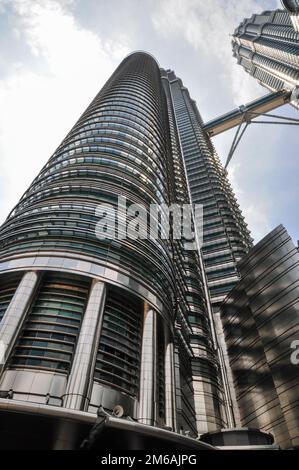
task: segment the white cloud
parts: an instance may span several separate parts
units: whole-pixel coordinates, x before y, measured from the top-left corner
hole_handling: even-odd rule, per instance
[[[233,98],[237,106],[262,94],[261,89],[257,82],[243,72],[241,67],[237,66],[236,61],[232,56],[231,43],[229,36],[240,22],[246,17],[251,17],[253,13],[261,12],[263,8],[261,4],[255,0],[246,1],[232,0],[228,1],[218,0],[209,0],[203,3],[196,0],[162,0],[155,4],[156,8],[152,15],[152,21],[155,28],[162,36],[166,37],[179,34],[188,41],[193,49],[203,56],[212,58],[215,63],[215,68],[220,74],[219,79],[224,80],[231,83]]]
[[[231,165],[227,168],[229,180],[230,180],[231,184],[233,184],[234,188],[235,195],[236,195],[238,199],[243,193],[242,189],[239,186],[238,181],[236,177],[236,175],[240,169],[241,165],[242,164],[234,162],[233,164],[229,164]]]
[[[257,192],[251,192],[250,195],[240,187],[238,178],[239,174],[243,167],[241,163],[233,162],[228,168],[228,174],[229,180],[234,189],[234,192],[242,209],[242,213],[256,243],[272,230],[273,228],[269,217],[272,207],[271,199],[264,199],[262,201]]]
[[[28,69],[24,63],[15,64],[13,74],[0,81],[0,102],[1,106],[0,123],[0,166],[2,179],[8,182],[7,188],[1,187],[1,193],[0,223],[25,190],[79,116],[111,74],[120,61],[129,51],[123,36],[121,43],[110,40],[103,41],[95,34],[80,27],[70,10],[71,0],[34,0],[11,0],[9,4],[14,14],[15,27],[18,31],[20,39],[26,43],[37,59],[37,67]],[[2,9],[9,3],[2,2]]]
[[[269,213],[269,206],[266,201],[262,203],[256,204],[254,203],[250,205],[242,205],[242,211],[244,216],[247,224],[254,235],[254,242],[256,243],[264,237],[274,228],[270,222],[268,217]]]

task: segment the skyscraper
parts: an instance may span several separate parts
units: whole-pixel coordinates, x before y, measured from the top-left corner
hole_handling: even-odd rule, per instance
[[[1,227],[0,299],[1,313],[0,340],[6,351],[1,372],[0,403],[1,414],[9,417],[7,424],[16,446],[28,444],[25,430],[36,415],[51,423],[52,434],[46,438],[39,433],[40,446],[75,447],[83,433],[83,420],[93,421],[98,408],[111,412],[119,405],[124,414],[143,424],[162,427],[194,436],[226,426],[234,421],[223,359],[219,349],[208,292],[208,287],[217,303],[235,279],[233,272],[234,259],[246,251],[249,241],[247,230],[236,240],[235,225],[244,223],[209,141],[200,142],[200,119],[190,102],[190,109],[183,110],[186,116],[180,116],[178,82],[167,72],[161,72],[154,58],[145,53],[134,53],[124,60],[66,137]],[[188,165],[192,172],[192,159],[203,152],[205,156],[200,164],[207,171],[200,191],[206,192],[208,209],[205,225],[206,240],[204,262],[200,251],[186,251],[182,240],[120,239],[97,239],[98,205],[107,205],[108,220],[113,209],[118,209],[118,195],[126,199],[126,209],[131,204],[143,204],[149,213],[151,204],[189,203],[190,195],[183,157],[187,144],[187,126],[191,141]],[[77,424],[70,432],[61,421],[70,412]],[[207,263],[213,276],[206,282],[202,263]],[[229,219],[225,233],[219,209],[224,217]],[[214,189],[205,188],[209,178],[215,182]],[[16,416],[23,417],[17,429],[13,422]],[[227,288],[219,280],[221,268]],[[4,431],[2,443],[8,442]]]
[[[243,66],[247,73],[251,74],[255,78],[265,87],[272,91],[287,90],[292,92],[291,104],[299,109],[299,29],[298,25],[299,11],[298,2],[285,0],[283,3],[288,10],[265,11],[261,14],[255,14],[249,19],[245,19],[235,31],[232,40],[233,53],[237,59],[239,64]]]
[[[123,61],[71,130],[10,214],[0,231],[0,343],[5,350],[0,379],[0,412],[4,426],[0,432],[3,447],[75,448],[86,437],[98,414],[115,420],[111,428],[142,434],[143,426],[150,426],[152,436],[167,440],[173,432],[178,446],[191,446],[189,437],[241,425],[219,312],[221,302],[239,280],[236,264],[252,247],[252,240],[224,170],[209,138],[203,130],[203,122],[195,104],[182,82],[172,71],[161,69],[153,57],[142,51],[130,55]],[[200,250],[198,234],[193,235],[198,249],[188,250],[184,239],[173,237],[150,238],[144,218],[138,225],[144,236],[133,239],[127,236],[123,222],[126,213],[130,224],[141,205],[149,217],[153,205],[189,204],[203,204],[203,246]],[[110,228],[117,226],[118,237],[98,235],[99,223],[104,214]],[[155,226],[163,233],[163,216],[155,214]],[[26,432],[29,425],[35,430],[34,442]],[[205,446],[192,439],[192,446]],[[176,230],[172,222],[170,233]]]
[[[190,196],[194,204],[202,204],[204,209],[203,238],[202,254],[204,275],[207,283],[209,304],[215,327],[216,342],[221,361],[223,361],[222,370],[226,368],[227,376],[222,381],[228,381],[225,397],[227,410],[233,410],[230,419],[230,427],[238,420],[238,409],[234,396],[226,353],[226,348],[223,338],[222,327],[219,315],[219,308],[223,300],[239,279],[236,267],[236,263],[246,254],[252,245],[251,237],[228,180],[226,172],[223,168],[211,141],[202,128],[203,122],[195,102],[191,98],[188,91],[179,78],[171,71],[162,71],[162,77],[166,80],[171,93],[172,105],[174,110],[181,153],[183,155],[190,192]]]

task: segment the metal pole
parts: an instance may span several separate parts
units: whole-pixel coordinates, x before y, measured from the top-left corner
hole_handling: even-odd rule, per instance
[[[105,304],[106,294],[106,287],[103,282],[95,280],[92,285],[79,336],[76,348],[63,402],[63,407],[78,410],[86,410],[90,399],[92,383],[92,375],[94,370],[101,330]]]
[[[138,421],[143,424],[151,425],[155,424],[156,385],[156,373],[157,351],[157,321],[156,312],[145,303],[144,308],[142,343],[141,359],[140,380],[139,406]]]
[[[0,340],[4,346],[5,350],[5,354],[2,369],[0,366],[0,372],[4,369],[5,364],[14,346],[15,342],[24,323],[25,322],[27,313],[35,293],[40,277],[39,272],[31,271],[24,274],[10,303],[4,315],[0,324]]]

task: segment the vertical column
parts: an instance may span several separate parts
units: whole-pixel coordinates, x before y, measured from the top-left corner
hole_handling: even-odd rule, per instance
[[[143,424],[151,425],[155,424],[156,392],[156,374],[157,352],[157,323],[156,312],[150,308],[145,303],[144,312],[141,359],[140,380],[140,385],[139,408],[138,421]]]
[[[37,272],[31,271],[24,274],[14,295],[2,319],[0,326],[0,341],[5,351],[5,359],[7,359],[13,347],[24,322],[25,321],[27,312],[35,292],[39,279],[39,273]]]
[[[166,426],[172,428],[175,432],[177,427],[176,410],[175,382],[174,359],[174,346],[169,329],[165,325],[165,422]]]
[[[94,370],[101,330],[106,296],[106,287],[103,282],[94,280],[92,284],[90,293],[79,336],[68,381],[64,398],[64,407],[77,410],[85,410],[88,404],[90,398],[92,383],[92,375]]]

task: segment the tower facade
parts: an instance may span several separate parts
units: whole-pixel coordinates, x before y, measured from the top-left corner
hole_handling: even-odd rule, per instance
[[[206,287],[206,295],[214,329],[214,342],[217,355],[221,367],[227,423],[231,427],[240,424],[238,411],[223,333],[219,310],[221,304],[227,295],[240,279],[236,266],[239,260],[248,252],[252,245],[252,239],[228,180],[227,174],[222,165],[211,141],[203,129],[203,121],[199,113],[195,102],[190,96],[188,90],[174,72],[169,71],[162,71],[162,76],[170,91],[179,140],[180,151],[183,157],[189,188],[190,199],[196,204],[201,204],[203,208],[203,243],[201,251],[203,276]]]
[[[286,10],[266,11],[261,14],[254,15],[249,19],[245,19],[235,31],[232,40],[233,53],[239,64],[243,66],[246,72],[250,74],[259,81],[260,84],[272,91],[285,90],[294,92],[290,103],[299,109],[299,26],[298,28],[299,9],[297,1],[283,1]]]
[[[142,424],[169,429],[194,436],[234,424],[235,418],[217,316],[218,305],[237,279],[234,263],[249,249],[251,239],[226,178],[211,143],[201,130],[201,119],[187,91],[173,73],[160,70],[154,58],[145,53],[134,53],[123,61],[66,137],[10,214],[0,231],[0,340],[5,349],[0,381],[0,413],[22,411],[23,425],[11,430],[17,442],[25,442],[24,431],[36,416],[36,405],[41,419],[53,420],[50,446],[56,448],[75,447],[82,433],[81,424],[93,419],[100,408],[109,414],[119,405],[125,415]],[[204,205],[204,250],[186,250],[184,239],[166,238],[150,239],[146,222],[138,220],[144,237],[127,238],[123,222],[124,212],[131,221],[141,205],[149,216],[152,205],[189,204],[191,199]],[[110,230],[116,223],[118,237],[98,237],[98,225],[103,215]],[[71,415],[76,423],[76,430],[64,424],[63,417]],[[156,217],[156,227],[163,232],[161,217]]]

